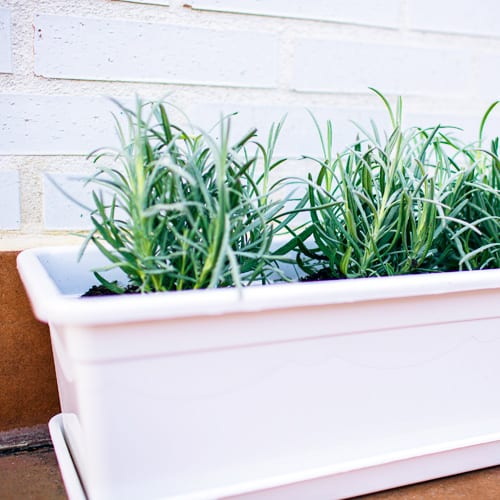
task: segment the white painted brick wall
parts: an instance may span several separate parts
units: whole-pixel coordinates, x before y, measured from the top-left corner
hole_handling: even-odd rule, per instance
[[[46,95],[0,94],[0,116],[2,120],[0,127],[1,138],[0,145],[0,155],[62,155],[75,154],[86,155],[98,147],[116,144],[113,119],[111,113],[120,114],[118,108],[108,99],[101,97]]]
[[[295,106],[255,106],[221,102],[201,104],[192,109],[191,118],[206,129],[214,125],[221,111],[225,114],[238,113],[231,120],[232,139],[235,142],[249,130],[248,124],[252,123],[258,130],[260,142],[265,143],[271,123],[285,119],[285,124],[279,138],[275,152],[277,156],[285,156],[299,158],[304,155],[317,156],[321,155],[321,146],[319,136],[309,111],[313,114],[324,134],[327,120],[331,120],[333,125],[334,150],[339,153],[347,146],[354,142],[358,134],[363,134],[362,130],[371,131],[373,121],[380,132],[387,130],[390,125],[388,113],[381,105],[369,109],[363,108],[321,107],[316,106],[307,108]],[[474,117],[465,115],[444,113],[423,113],[415,111],[404,113],[404,126],[433,127],[440,125],[446,128],[447,132],[466,143],[477,140],[481,118],[481,113]],[[486,139],[500,135],[500,112],[491,114],[484,133]],[[376,100],[371,105],[377,104]]]
[[[385,27],[396,28],[398,24],[402,2],[398,0],[306,0],[248,0],[244,2],[236,2],[232,0],[193,0],[189,3],[194,9],[207,10],[282,17],[358,24],[375,25]]]
[[[132,103],[135,93],[147,98],[165,97],[188,112],[192,119],[205,128],[214,123],[222,112],[241,112],[233,122],[234,136],[257,125],[262,141],[271,123],[288,114],[276,154],[296,157],[319,152],[319,139],[306,109],[313,111],[323,128],[327,117],[334,121],[334,139],[338,149],[353,139],[356,132],[351,119],[366,126],[370,118],[383,125],[388,119],[378,99],[367,88],[376,87],[393,101],[400,93],[405,99],[406,123],[431,126],[439,122],[465,127],[465,139],[475,140],[481,115],[492,101],[500,98],[500,1],[486,0],[480,3],[461,0],[307,0],[108,0],[85,2],[70,0],[3,0],[0,9],[0,172],[1,190],[0,249],[30,237],[50,238],[88,225],[85,211],[74,205],[47,180],[49,172],[68,192],[88,200],[88,192],[71,178],[89,175],[89,165],[82,159],[95,148],[116,143],[111,112],[118,110],[105,96],[111,96]],[[487,127],[489,136],[500,132],[500,108],[493,113]],[[309,167],[304,162],[294,161],[287,165],[287,172],[298,173]]]
[[[145,23],[77,17],[38,15],[35,20],[35,73],[42,76],[68,79],[184,83],[204,85],[231,85],[247,87],[274,87],[277,80],[277,41],[274,35],[264,33],[228,30],[216,30],[164,24]]]
[[[167,0],[114,0],[117,1],[122,1],[141,4],[152,5],[169,6],[170,4],[171,3]]]
[[[10,11],[4,8],[0,8],[0,73],[12,73],[11,47],[11,20]]]
[[[363,93],[370,85],[385,93],[401,93],[419,95],[468,95],[473,89],[473,76],[470,70],[473,64],[473,56],[470,50],[461,50],[449,48],[431,48],[389,44],[348,42],[333,40],[300,39],[297,44],[292,86],[299,91]]]
[[[477,57],[477,78],[479,79],[478,92],[486,101],[491,102],[500,99],[500,50],[497,49],[493,51],[489,50],[482,51]]]
[[[409,0],[410,27],[418,30],[439,32],[444,33],[467,34],[486,37],[500,37],[500,3],[496,0],[483,0],[476,2],[469,0],[440,1],[430,0]]]
[[[0,171],[0,230],[15,230],[20,228],[20,204],[19,181],[19,175],[17,171]]]
[[[380,108],[369,110],[363,109],[331,107],[311,107],[307,108],[295,106],[243,106],[237,103],[212,103],[199,106],[193,110],[192,118],[206,128],[212,126],[221,108],[226,115],[236,111],[239,113],[232,119],[231,129],[234,142],[248,131],[248,124],[252,123],[258,130],[260,141],[265,145],[271,123],[286,119],[276,147],[276,155],[298,157],[305,155],[320,155],[321,151],[320,139],[312,118],[308,111],[312,113],[323,131],[326,129],[326,121],[331,120],[334,127],[334,143],[335,149],[338,153],[347,145],[355,140],[358,130],[354,122],[363,127],[369,127],[371,118],[381,127],[388,127],[388,118],[386,113]]]
[[[83,207],[90,207],[92,189],[85,182],[86,177],[81,175],[71,175],[65,174],[49,173],[44,176],[44,219],[45,227],[50,230],[77,230],[88,229],[91,227],[90,218],[90,211]]]

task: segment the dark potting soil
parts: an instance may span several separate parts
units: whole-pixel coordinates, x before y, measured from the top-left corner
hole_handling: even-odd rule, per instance
[[[329,268],[323,268],[310,275],[300,278],[300,282],[308,282],[327,281],[332,280],[347,279],[344,277],[334,276]]]
[[[93,297],[104,296],[121,295],[121,294],[111,290],[102,285],[94,285],[80,297]],[[139,288],[134,285],[128,285],[124,290],[123,294],[130,294],[139,293]]]
[[[300,278],[299,282],[313,282],[344,279],[344,277],[334,276],[329,268],[324,268],[310,275]],[[120,293],[111,290],[102,285],[94,285],[80,297],[92,297],[105,296],[120,295]],[[122,293],[125,294],[131,294],[140,293],[138,286],[128,284]]]

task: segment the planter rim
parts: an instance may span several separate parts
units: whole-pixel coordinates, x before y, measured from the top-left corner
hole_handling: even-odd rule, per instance
[[[51,256],[55,259],[72,258],[72,269],[66,269],[63,262],[58,270],[68,281],[72,281],[72,271],[77,270],[76,256],[79,250],[78,246],[42,247],[25,250],[18,255],[17,264],[20,275],[38,319],[45,322],[57,324],[62,323],[77,325],[99,325],[171,318],[195,317],[252,312],[381,300],[402,297],[430,296],[483,290],[500,289],[500,269],[353,279],[317,282],[299,282],[247,287],[242,289],[230,288],[162,292],[140,295],[90,297],[83,299],[77,294],[65,292],[59,288],[43,262]],[[83,284],[80,293],[87,289]],[[94,256],[99,252],[90,250]]]

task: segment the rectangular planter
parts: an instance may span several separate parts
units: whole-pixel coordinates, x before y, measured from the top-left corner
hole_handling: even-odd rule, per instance
[[[500,463],[500,398],[496,391],[500,373],[500,270],[248,287],[242,290],[224,289],[80,299],[94,280],[89,270],[102,263],[100,254],[90,252],[76,265],[77,247],[27,250],[19,255],[18,267],[38,318],[49,323],[62,410],[61,431],[89,499],[176,498],[342,498]]]

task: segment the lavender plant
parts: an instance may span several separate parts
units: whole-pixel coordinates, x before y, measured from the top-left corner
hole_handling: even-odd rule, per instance
[[[455,184],[462,186],[461,197],[456,196],[444,201],[461,207],[460,218],[469,222],[470,226],[454,228],[452,239],[457,252],[458,268],[463,269],[477,269],[500,268],[500,161],[499,138],[492,138],[489,149],[485,148],[484,129],[487,120],[490,114],[500,101],[496,101],[487,110],[480,124],[478,144],[468,154],[470,161],[471,167],[459,173]]]
[[[171,122],[164,102],[146,103],[138,99],[135,110],[119,104],[127,123],[123,127],[117,119],[117,131],[121,146],[117,149],[98,150],[92,156],[98,169],[89,181],[93,188],[92,228],[82,248],[82,253],[91,241],[109,261],[109,265],[95,272],[102,285],[117,293],[124,292],[124,286],[106,280],[102,271],[118,267],[127,275],[131,286],[142,292],[193,289],[250,284],[257,281],[267,282],[270,274],[276,271],[278,258],[269,250],[274,236],[282,225],[276,219],[287,198],[274,198],[280,184],[271,184],[270,173],[285,160],[273,160],[273,153],[282,124],[272,125],[266,145],[255,142],[256,130],[252,130],[234,144],[230,143],[230,117],[222,117],[218,127],[218,138],[203,132],[187,130]]]
[[[360,277],[457,270],[499,266],[499,227],[498,138],[487,153],[474,145],[461,145],[448,128],[440,125],[424,129],[416,127],[404,129],[402,123],[402,99],[398,99],[395,110],[381,93],[372,89],[382,100],[390,117],[391,131],[383,135],[373,122],[371,130],[360,128],[357,140],[338,155],[333,152],[333,123],[328,120],[324,134],[317,121],[313,119],[320,136],[323,155],[314,159],[320,170],[315,178],[310,174],[307,180],[307,193],[302,203],[310,213],[310,221],[298,229],[289,228],[293,245],[298,249],[297,262],[306,274],[334,278]],[[481,125],[482,129],[490,108]]]

